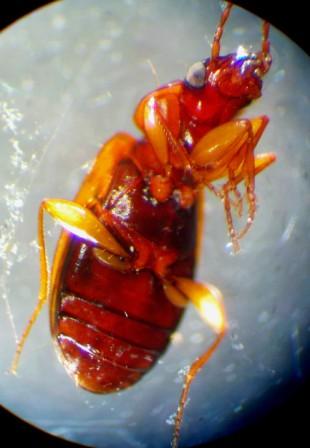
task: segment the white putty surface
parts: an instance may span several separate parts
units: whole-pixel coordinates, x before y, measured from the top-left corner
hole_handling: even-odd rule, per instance
[[[155,65],[161,84],[184,76],[188,65],[209,55],[209,47],[220,13],[218,1],[190,0],[116,0],[112,2],[96,0],[66,0],[37,11],[6,30],[0,37],[0,146],[0,403],[8,409],[43,429],[80,443],[98,447],[168,447],[171,439],[171,417],[176,409],[181,387],[182,371],[210,342],[212,335],[192,309],[188,311],[174,342],[155,368],[134,387],[119,394],[95,396],[76,388],[56,359],[49,334],[47,308],[43,311],[25,347],[17,378],[8,373],[15,347],[15,331],[20,334],[35,304],[38,286],[38,256],[36,246],[36,218],[38,205],[43,197],[72,198],[86,170],[101,144],[116,131],[122,130],[137,133],[132,124],[132,114],[135,106],[143,95],[157,86],[148,61]],[[194,445],[228,433],[234,428],[245,423],[249,410],[268,403],[268,393],[282,390],[280,385],[289,380],[292,385],[303,375],[309,349],[309,165],[310,144],[309,125],[309,83],[310,75],[309,58],[278,31],[272,29],[271,36],[274,63],[265,81],[263,98],[242,113],[248,117],[263,113],[269,115],[271,121],[259,145],[258,151],[277,151],[279,162],[257,178],[257,191],[260,205],[254,226],[242,243],[242,252],[237,256],[230,256],[226,248],[227,239],[221,204],[209,194],[207,198],[204,250],[197,278],[216,284],[224,292],[231,332],[210,363],[200,374],[192,388],[182,428],[181,446]],[[234,51],[240,44],[256,49],[260,42],[260,20],[236,7],[225,29],[222,53]],[[50,225],[50,256],[57,238],[57,229]]]

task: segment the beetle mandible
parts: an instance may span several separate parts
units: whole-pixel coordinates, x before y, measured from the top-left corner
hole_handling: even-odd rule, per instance
[[[144,135],[139,141],[126,133],[118,133],[104,144],[74,200],[44,199],[39,207],[38,224],[38,237],[40,257],[40,287],[37,305],[18,344],[11,370],[16,371],[23,347],[31,329],[46,300],[50,298],[50,323],[52,335],[59,358],[78,386],[99,394],[118,391],[134,384],[150,369],[165,350],[187,304],[191,302],[216,334],[214,342],[191,366],[186,376],[177,412],[172,446],[177,447],[185,404],[192,381],[217,348],[227,331],[227,325],[221,292],[212,285],[199,283],[192,279],[201,241],[203,194],[205,186],[223,201],[228,230],[234,250],[239,250],[239,241],[249,229],[254,219],[256,210],[255,177],[276,159],[273,153],[254,155],[255,148],[268,122],[267,117],[233,119],[239,110],[261,95],[263,75],[267,73],[271,65],[269,26],[265,21],[262,28],[262,45],[259,51],[220,55],[221,36],[232,7],[229,1],[222,13],[211,47],[211,57],[191,65],[184,80],[172,82],[151,92],[140,101],[134,113],[134,122]],[[64,227],[56,249],[51,274],[48,269],[43,220],[45,211]],[[247,219],[241,230],[236,230],[232,210],[242,216],[244,201],[247,206]],[[240,183],[244,184],[244,196],[238,188]]]

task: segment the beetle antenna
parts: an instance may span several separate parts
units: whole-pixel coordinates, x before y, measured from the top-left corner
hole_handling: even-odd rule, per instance
[[[262,38],[261,55],[263,63],[263,66],[262,71],[264,75],[269,69],[271,65],[272,61],[272,59],[270,51],[270,43],[269,36],[270,24],[266,21],[264,21],[262,25]]]
[[[220,43],[222,36],[225,24],[230,14],[231,9],[234,5],[230,2],[227,2],[227,4],[225,8],[222,13],[217,29],[214,35],[213,41],[211,49],[211,60],[215,59],[219,56],[220,52]]]

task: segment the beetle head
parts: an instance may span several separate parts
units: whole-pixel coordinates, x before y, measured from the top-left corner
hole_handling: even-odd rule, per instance
[[[203,61],[195,63],[189,68],[184,83],[183,102],[186,107],[188,114],[198,121],[206,121],[211,124],[224,122],[232,117],[236,111],[261,95],[262,85],[262,78],[269,70],[271,62],[269,35],[269,23],[263,22],[262,30],[262,40],[261,49],[255,53],[246,51],[241,45],[236,52],[225,56],[220,56],[220,45],[224,27],[233,4],[228,2],[223,12],[211,46],[211,57]]]
[[[271,58],[269,54],[265,56],[260,53],[248,53],[240,46],[237,52],[223,57],[219,57],[214,60],[208,60],[204,62],[205,70],[206,74],[205,79],[205,83],[218,89],[219,93],[225,97],[236,98],[240,98],[242,102],[246,103],[261,96],[262,82],[262,77],[269,69],[271,62]]]

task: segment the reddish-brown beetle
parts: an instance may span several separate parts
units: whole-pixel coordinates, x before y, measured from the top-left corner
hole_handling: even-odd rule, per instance
[[[202,222],[202,192],[205,186],[223,200],[229,233],[234,249],[238,251],[240,238],[247,232],[253,221],[256,209],[255,176],[276,160],[272,152],[254,157],[254,150],[268,122],[266,115],[250,119],[232,119],[239,110],[261,95],[262,78],[271,65],[268,24],[263,23],[262,48],[258,53],[235,53],[220,57],[220,39],[232,6],[229,2],[222,14],[212,45],[210,58],[191,66],[184,81],[173,82],[157,89],[143,98],[135,109],[134,120],[145,136],[140,141],[124,133],[118,133],[104,145],[73,202],[60,199],[44,199],[39,208],[38,228],[41,274],[39,300],[18,345],[12,367],[15,372],[26,339],[43,305],[49,296],[51,330],[57,351],[62,363],[78,385],[92,392],[103,393],[118,391],[134,384],[149,370],[166,348],[188,302],[192,303],[217,335],[213,343],[192,365],[187,373],[177,413],[173,445],[177,446],[184,407],[191,382],[216,349],[225,334],[227,325],[221,294],[214,286],[198,283],[192,279],[200,245]],[[51,275],[47,267],[43,221],[44,210],[65,228],[57,247]],[[241,217],[243,202],[247,203],[247,219],[243,229],[236,231],[232,217],[232,207]],[[244,182],[244,197],[238,189],[238,184]]]

